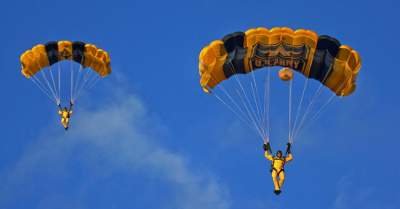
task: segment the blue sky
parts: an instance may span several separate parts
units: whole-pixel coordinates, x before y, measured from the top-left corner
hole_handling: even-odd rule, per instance
[[[394,1],[253,1],[226,0],[186,1],[45,1],[34,0],[30,1],[5,1],[1,3],[0,14],[2,46],[0,50],[1,140],[0,153],[0,209],[104,208],[217,209],[281,209],[285,208],[330,209],[368,208],[395,209],[400,207],[398,148],[398,118],[400,118],[398,84],[398,45],[397,39],[400,2]],[[268,163],[263,157],[260,139],[250,130],[243,128],[239,120],[214,98],[203,93],[198,84],[197,62],[200,49],[211,41],[231,32],[260,26],[269,27],[281,26],[312,29],[321,34],[329,34],[358,50],[364,60],[355,94],[331,105],[312,129],[305,130],[293,147],[295,161],[287,167],[287,181],[282,196],[273,195]],[[71,128],[67,133],[60,127],[54,105],[30,82],[20,74],[19,54],[36,44],[58,39],[81,40],[96,44],[110,52],[114,74],[105,79],[78,101]],[[284,146],[284,140],[276,139],[275,146]]]

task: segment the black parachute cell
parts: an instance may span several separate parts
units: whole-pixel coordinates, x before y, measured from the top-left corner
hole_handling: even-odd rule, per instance
[[[74,61],[79,63],[82,64],[84,63],[84,59],[85,43],[83,42],[76,41],[72,43],[73,55],[73,59]]]
[[[58,58],[59,54],[58,49],[58,43],[54,41],[50,41],[45,44],[45,47],[48,59],[50,65],[52,65],[57,62],[58,62]]]
[[[244,46],[245,33],[241,32],[237,32],[229,34],[225,36],[224,36],[222,40],[224,43],[225,50],[229,53],[236,49],[238,47],[243,48]]]
[[[244,59],[246,55],[246,50],[244,47],[244,43],[245,33],[241,32],[235,32],[224,37],[222,40],[224,43],[225,50],[227,51],[228,55],[228,56],[223,66],[223,69],[225,77],[229,78],[231,76],[235,74],[244,74],[246,73],[244,65]]]
[[[330,36],[326,35],[322,35],[318,37],[317,50],[321,49],[326,50],[328,50],[330,54],[334,57],[336,57],[337,54],[341,45],[341,43],[336,39]]]
[[[327,77],[329,76],[333,62],[339,50],[340,45],[341,45],[339,41],[336,39],[332,37],[326,35],[323,35],[319,36],[317,45],[310,71],[309,77],[318,80],[323,83],[324,83]]]

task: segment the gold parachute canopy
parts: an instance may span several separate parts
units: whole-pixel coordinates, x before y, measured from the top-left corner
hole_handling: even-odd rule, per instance
[[[85,68],[90,68],[100,75],[101,77],[105,77],[111,73],[110,58],[109,54],[105,51],[92,44],[77,41],[73,42],[64,40],[62,41],[54,41],[43,44],[39,44],[24,52],[20,57],[20,61],[22,68],[21,73],[28,79],[43,69],[63,60],[68,60],[77,62]]]
[[[261,68],[277,66],[286,67],[294,70],[302,74],[307,78],[315,79],[323,84],[338,96],[346,96],[351,94],[355,90],[357,76],[361,67],[361,59],[359,54],[349,46],[345,45],[341,45],[339,41],[332,37],[324,35],[318,36],[316,32],[304,29],[293,30],[286,27],[276,27],[269,29],[260,27],[247,30],[246,32],[239,32],[228,34],[221,40],[215,40],[201,50],[199,57],[199,64],[200,84],[205,92],[209,92],[223,81],[236,74],[246,74]]]

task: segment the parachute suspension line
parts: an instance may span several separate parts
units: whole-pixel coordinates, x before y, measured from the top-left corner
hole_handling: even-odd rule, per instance
[[[77,93],[76,88],[81,82],[80,76],[81,78],[80,71],[81,65],[78,67],[74,67],[72,62],[71,64],[70,62],[70,69],[72,73],[73,83],[71,85],[71,102],[73,102],[75,101],[77,97]]]
[[[76,80],[74,85],[73,88],[73,92],[74,98],[71,99],[74,100],[75,100],[77,96],[76,97],[77,89],[77,88],[80,83],[82,79],[81,80],[82,75],[81,77],[82,72],[81,74],[82,69],[82,65],[80,65],[80,66],[77,73],[77,80]]]
[[[330,104],[331,104],[333,100],[336,96],[336,95],[334,92],[329,98],[319,109],[313,116],[309,121],[311,121],[307,124],[311,124],[316,121],[319,117],[319,116],[324,109]],[[348,78],[347,81],[342,83],[339,88],[342,88],[344,85],[345,84],[350,80]],[[339,96],[342,97],[344,96]],[[298,132],[297,135],[299,134]]]
[[[268,138],[268,132],[266,124],[266,120],[265,113],[266,110],[265,105],[266,89],[266,85],[265,83],[267,78],[265,76],[265,80],[263,82],[264,86],[263,91],[263,95],[261,97],[262,100],[260,101],[264,101],[264,103],[260,103],[260,107],[261,105],[263,106],[259,108],[261,109],[262,126],[264,130],[266,138]]]
[[[77,93],[76,99],[77,98],[81,95],[83,89],[89,89],[93,87],[97,82],[100,78],[100,76],[97,76],[97,74],[93,72],[90,72],[86,74],[88,75],[86,81],[84,78],[84,81]],[[87,71],[89,71],[88,69]]]
[[[257,117],[257,119],[259,122],[259,124],[263,137],[265,136],[265,132],[263,128],[261,115],[258,107],[256,96],[255,89],[254,91],[255,85],[254,87],[253,83],[250,83],[250,84],[252,91],[250,96],[252,96],[254,102],[254,106],[253,107],[255,106],[255,115],[253,116]],[[253,104],[248,104],[251,105]]]
[[[94,87],[100,79],[100,76],[94,75],[94,80],[93,78],[91,83],[90,81],[87,86],[87,89],[90,89]]]
[[[318,117],[323,110],[332,102],[336,95],[334,94],[332,94],[329,98],[319,109],[313,116],[312,118],[311,116],[310,123],[310,124],[314,122]]]
[[[40,90],[52,101],[56,103],[58,102],[52,97],[50,92],[46,88],[42,86],[42,84],[38,78],[35,75],[30,78],[33,78],[28,80],[30,80],[36,85],[37,85]]]
[[[82,77],[82,73],[83,69],[84,69],[82,64],[79,65],[78,74],[77,72],[78,76],[77,80],[75,83],[73,91],[74,91],[74,95],[76,95],[77,90],[78,92],[78,87],[81,81],[83,76]],[[83,57],[82,55],[81,60],[79,63],[83,63]],[[75,100],[76,100],[78,96],[76,96],[72,99]]]
[[[299,115],[301,110],[304,99],[304,97],[306,90],[308,86],[308,78],[307,80],[306,78],[304,83],[302,92],[300,100],[299,105],[297,108],[294,124],[293,122],[293,129],[295,129],[297,124]],[[294,132],[291,133],[293,134],[289,137],[292,139],[293,142],[294,138]]]
[[[84,78],[84,81],[80,88],[78,93],[80,93],[82,90],[87,88],[88,84],[92,81],[94,76],[92,75],[95,74],[91,71],[87,70],[86,75],[85,73],[86,78]]]
[[[89,78],[91,73],[92,72],[88,69],[87,69],[84,74],[83,77],[85,83]]]
[[[252,123],[254,128],[260,136],[260,137],[264,138],[262,131],[262,130],[259,123],[257,122],[255,117],[250,110],[251,109],[248,105],[243,97],[243,93],[242,95],[237,89],[236,92],[238,95],[242,104],[243,105],[245,110],[246,110],[247,114],[250,119],[251,123]]]
[[[255,128],[262,138],[263,138],[263,134],[262,136],[259,125],[260,123],[257,119],[256,117],[253,109],[248,107],[249,104],[251,107],[251,104],[246,93],[240,80],[240,79],[237,78],[237,76],[233,76],[235,78],[236,82],[240,88],[245,98],[245,101],[243,98],[242,94],[238,91],[236,91],[239,96],[241,99],[241,101],[247,112],[247,114],[252,121],[254,125]],[[231,70],[233,74],[233,75],[237,74],[236,73],[232,65]]]
[[[260,124],[260,121],[257,120],[256,113],[255,113],[253,108],[249,108],[248,106],[251,106],[251,103],[241,82],[239,81],[241,80],[236,77],[238,76],[234,76],[236,81],[238,84],[240,88],[242,93],[243,93],[244,97],[245,100],[242,100],[243,104],[248,104],[244,106],[248,112],[249,116],[251,116],[254,121],[259,129],[258,124]],[[237,91],[238,95],[243,99],[243,98],[239,92],[240,91]]]
[[[260,136],[262,136],[254,120],[251,119],[254,119],[250,117],[250,113],[246,114],[238,103],[234,100],[232,96],[223,86],[219,86],[219,87],[221,90],[226,96],[234,106],[236,108],[234,108],[229,104],[213,90],[212,95],[214,96],[229,109],[241,120],[250,128],[254,128]],[[247,107],[245,103],[244,105],[247,111]],[[215,80],[215,78],[211,77],[211,79]],[[250,124],[253,123],[253,125]]]
[[[75,101],[77,97],[77,93],[76,88],[79,84],[80,86],[81,81],[80,76],[81,78],[80,68],[81,70],[82,65],[79,65],[79,67],[73,66],[73,64],[71,61],[70,65],[70,69],[72,73],[73,71],[73,83],[71,87],[71,102],[73,102]]]
[[[321,94],[322,90],[322,88],[323,84],[321,83],[308,104],[304,113],[294,133],[296,136],[298,131],[299,133],[301,126],[302,128],[305,121],[306,121],[307,117],[310,113],[315,102],[317,97]]]
[[[45,81],[49,90],[53,96],[54,100],[58,101],[57,100],[57,97],[55,93],[53,88],[52,88],[48,79],[46,75],[43,71],[44,70],[40,70],[40,75],[41,73],[42,77]],[[40,64],[39,67],[41,67]]]
[[[48,79],[47,78],[46,74],[42,71],[44,70],[40,70],[40,71],[41,74],[47,85],[47,88],[44,87],[44,85],[42,85],[43,89],[45,89],[53,95],[53,99],[51,100],[55,101],[56,104],[58,101],[56,94],[54,91],[55,91],[51,86]],[[39,68],[41,69],[43,68],[40,63],[37,60],[35,61],[38,66],[39,64]],[[42,81],[40,79],[36,78],[38,83],[42,84]]]
[[[222,99],[222,97],[218,96],[216,93],[212,92],[213,95],[217,97],[217,99],[221,101],[224,104],[233,112],[237,115],[240,116],[241,120],[246,123],[246,125],[252,128],[251,124],[251,120],[247,117],[249,116],[246,117],[246,115],[242,109],[232,97],[230,93],[222,86],[219,86],[219,87],[224,94],[228,97],[230,101],[235,107],[236,108],[234,108]],[[215,80],[212,76],[211,79]]]
[[[70,101],[74,102],[73,101],[73,95],[74,97],[73,92],[74,78],[74,74],[72,64],[72,62],[70,62]]]
[[[264,115],[265,121],[267,142],[269,142],[270,132],[271,132],[270,127],[269,113],[270,109],[270,99],[271,101],[270,92],[270,71],[272,70],[267,68],[267,71],[265,80],[264,99]]]
[[[266,136],[265,129],[263,125],[263,120],[261,110],[261,104],[258,91],[257,82],[256,83],[254,72],[250,72],[252,75],[252,80],[253,84],[251,84],[252,88],[254,102],[256,106],[256,109],[258,114],[255,114],[259,116],[259,119],[262,132],[264,137]]]
[[[248,121],[247,121],[241,116],[229,105],[221,98],[217,94],[213,92],[212,95],[214,96],[223,104],[231,111],[243,122],[250,128],[253,128]]]
[[[52,72],[53,70],[52,66],[49,67],[51,68],[47,69],[50,71],[50,75],[52,82],[55,93],[56,97],[57,95],[56,101],[57,99],[57,104],[61,103],[60,102],[60,95],[56,86],[54,77]]]
[[[311,124],[316,121],[317,117],[319,116],[323,109],[324,110],[333,100],[333,99],[336,95],[334,94],[329,97],[329,98],[319,109],[311,118],[307,123],[304,122],[299,125],[302,125],[298,127],[298,129],[295,134],[295,137],[297,137],[300,133],[303,128],[306,124]]]
[[[323,85],[325,82],[332,69],[332,65],[329,70],[325,75],[324,78],[321,83],[320,83],[318,88],[311,99],[311,100],[308,105],[305,112],[302,117],[299,124],[294,133],[296,137],[297,135],[297,134],[300,130],[301,127],[303,127],[303,125],[306,120],[308,115],[311,111],[311,108],[315,102],[317,97],[322,93]]]
[[[221,89],[226,95],[229,99],[235,106],[239,111],[248,124],[252,123],[251,122],[250,118],[247,116],[246,118],[246,115],[244,111],[243,110],[232,97],[226,89],[222,86],[220,86]]]
[[[240,98],[242,103],[253,122],[255,127],[256,127],[261,137],[264,138],[264,137],[261,130],[262,130],[260,126],[260,122],[256,116],[256,114],[253,107],[252,109],[251,107],[251,103],[241,82],[240,83],[240,79],[235,76],[237,82],[239,86],[242,93],[241,94],[239,90],[236,91]]]
[[[288,106],[289,110],[288,111],[288,140],[291,144],[293,141],[291,137],[292,126],[291,122],[292,110],[292,90],[293,80],[292,78],[289,82],[289,91]]]
[[[246,93],[241,82],[239,81],[241,80],[236,77],[238,76],[234,76],[236,81],[236,82],[240,88],[242,93],[240,93],[240,91],[236,89],[236,92],[241,100],[240,100],[246,111],[248,116],[251,120],[253,124],[254,127],[259,135],[263,138],[263,136],[260,130],[259,124],[256,119],[254,111],[250,111],[254,109],[252,109],[247,106],[251,104],[250,103]],[[231,69],[234,75],[235,73],[232,67]],[[244,94],[245,100],[243,97]]]
[[[82,68],[81,72],[82,71],[85,69],[86,69],[86,70],[81,77],[82,77],[80,82],[77,85],[77,93],[75,94],[80,95],[80,93],[85,87],[87,82],[90,78],[91,72],[91,70],[85,68]],[[76,96],[77,99],[80,96]]]
[[[231,94],[223,87],[225,86],[219,86],[219,87],[225,95],[226,95],[236,108],[241,114],[244,119],[246,119],[246,121],[250,126],[251,120],[247,114],[246,116],[246,114],[240,106],[233,98]],[[214,79],[213,77],[212,79]]]
[[[240,98],[242,103],[251,119],[252,119],[253,123],[254,126],[258,133],[264,141],[264,137],[263,135],[260,127],[259,126],[259,122],[258,124],[255,117],[254,117],[249,109],[248,104],[243,97],[243,93],[242,95],[237,89],[237,94],[238,94]]]
[[[90,89],[100,80],[100,76],[97,76],[95,72],[94,74],[92,71],[91,75],[92,75],[88,80],[85,85],[81,88],[77,95],[77,99],[83,91],[81,90],[85,89],[89,90]]]
[[[61,68],[59,63],[57,63],[58,71],[58,89],[60,97],[61,99]]]

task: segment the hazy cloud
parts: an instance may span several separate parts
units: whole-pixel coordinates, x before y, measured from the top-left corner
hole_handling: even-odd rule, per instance
[[[0,175],[4,177],[3,187],[0,191],[0,205],[7,203],[7,200],[14,199],[19,195],[30,190],[21,189],[25,184],[36,180],[31,177],[37,171],[49,170],[50,176],[55,173],[60,174],[67,172],[68,158],[72,157],[80,150],[79,156],[89,165],[95,167],[95,162],[101,160],[105,162],[104,175],[118,171],[137,173],[153,176],[161,181],[165,182],[173,188],[175,199],[171,200],[170,207],[174,208],[191,209],[224,209],[229,208],[229,199],[226,189],[222,186],[210,175],[206,172],[196,171],[193,166],[189,166],[188,160],[184,156],[170,151],[157,143],[155,138],[157,134],[153,132],[161,124],[155,124],[143,104],[136,96],[128,94],[122,90],[115,90],[113,98],[95,110],[87,109],[80,109],[73,118],[71,129],[66,133],[60,133],[60,130],[46,131],[36,144],[32,145],[15,165],[15,167]],[[73,206],[78,209],[78,204]],[[132,180],[141,181],[137,178]]]

